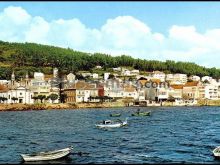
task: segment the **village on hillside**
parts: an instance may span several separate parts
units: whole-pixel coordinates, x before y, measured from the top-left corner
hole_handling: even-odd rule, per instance
[[[102,77],[98,73],[83,72],[79,74],[83,77],[88,79],[76,79],[76,75],[70,73],[60,78],[57,67],[53,69],[53,75],[48,76],[41,72],[34,72],[34,77],[30,79],[28,74],[16,82],[14,71],[12,74],[10,80],[0,80],[0,104],[10,104],[19,103],[24,104],[47,103],[57,104],[58,103],[75,103],[116,102],[122,99],[126,101],[126,106],[161,106],[168,102],[175,106],[196,105],[199,100],[207,101],[210,100],[220,100],[220,81],[208,76],[201,77],[194,75],[189,77],[185,74],[168,74],[158,71],[149,72],[147,76],[140,74],[140,70],[131,70],[121,67],[113,68],[113,73],[105,72]],[[96,66],[97,69],[101,69],[103,66]]]

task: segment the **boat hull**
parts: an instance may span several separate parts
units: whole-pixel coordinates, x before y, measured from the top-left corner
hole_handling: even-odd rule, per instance
[[[148,113],[138,113],[140,114],[136,113],[133,113],[132,116],[150,116],[150,112],[146,112]]]
[[[95,126],[99,128],[116,128],[121,127],[127,125],[127,121],[125,121],[121,123],[109,124],[96,124]]]
[[[215,158],[216,159],[220,159],[220,146],[219,146],[212,151]]]
[[[122,115],[120,114],[110,114],[110,117],[120,117]]]
[[[42,155],[44,154],[33,156],[26,154],[21,154],[22,157],[24,161],[41,161],[52,160],[59,159],[65,157],[69,155],[71,151],[71,148],[68,148],[64,149],[56,151],[56,153],[50,152],[52,153],[48,154]]]

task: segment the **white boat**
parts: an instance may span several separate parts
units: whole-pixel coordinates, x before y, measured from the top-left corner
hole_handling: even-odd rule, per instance
[[[215,157],[219,157],[220,159],[220,146],[216,147],[213,151],[213,153]]]
[[[103,120],[102,123],[95,124],[96,127],[101,128],[114,128],[121,127],[127,125],[128,122],[127,121],[128,118],[126,118],[125,121],[119,121],[121,120],[116,121],[108,120]]]
[[[70,153],[73,148],[72,146],[70,147],[58,150],[50,151],[36,153],[30,154],[21,154],[22,157],[24,161],[40,161],[49,160],[53,160],[57,159],[62,158],[70,154]]]

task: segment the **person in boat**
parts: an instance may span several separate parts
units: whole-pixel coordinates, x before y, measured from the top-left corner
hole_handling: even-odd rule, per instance
[[[141,113],[140,112],[140,108],[137,109],[137,114]]]

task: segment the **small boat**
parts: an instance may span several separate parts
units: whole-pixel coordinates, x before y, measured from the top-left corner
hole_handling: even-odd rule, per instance
[[[119,120],[119,119],[115,121],[109,120],[103,120],[101,123],[95,124],[96,127],[101,128],[115,128],[124,126],[128,124],[127,121],[128,118],[126,118],[125,121],[123,121]]]
[[[110,117],[120,117],[121,115],[121,113],[114,113],[110,114]]]
[[[136,112],[131,115],[133,116],[150,116],[151,113],[149,112]]]
[[[220,158],[220,146],[217,147],[212,151],[213,153],[216,158]]]
[[[70,147],[58,150],[50,151],[36,153],[30,154],[21,154],[22,157],[24,161],[38,161],[53,160],[57,159],[62,158],[70,154],[70,153],[73,148],[72,146]]]

